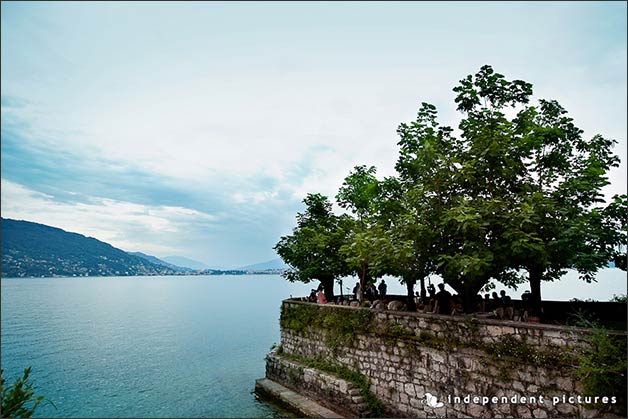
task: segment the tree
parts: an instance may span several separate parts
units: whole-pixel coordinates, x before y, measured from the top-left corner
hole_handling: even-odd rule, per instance
[[[396,167],[405,190],[404,194],[416,228],[405,229],[417,245],[416,252],[420,264],[415,268],[423,277],[436,272],[461,295],[466,311],[475,309],[475,295],[493,276],[510,283],[518,281],[514,270],[509,267],[507,257],[504,253],[504,221],[508,216],[508,187],[517,172],[522,170],[510,152],[511,146],[508,141],[509,126],[499,112],[484,112],[470,115],[460,123],[461,138],[454,137],[452,128],[438,125],[436,107],[423,102],[415,121],[409,124],[401,124],[398,130],[400,154]]]
[[[576,268],[586,282],[594,280],[595,272],[617,254],[616,248],[625,242],[625,235],[618,231],[612,221],[622,217],[620,204],[611,205],[606,211],[598,205],[603,203],[601,188],[608,184],[607,171],[618,164],[619,159],[610,152],[615,142],[596,134],[589,141],[582,138],[582,132],[557,101],[540,100],[537,107],[527,105],[532,94],[532,85],[520,80],[508,81],[489,66],[483,66],[475,76],[468,75],[455,89],[457,109],[466,115],[459,126],[463,143],[459,169],[455,177],[462,214],[448,214],[449,219],[471,227],[478,241],[465,236],[463,246],[484,241],[485,245],[473,250],[481,257],[476,260],[487,267],[481,275],[489,274],[508,285],[518,283],[516,268],[527,270],[532,293],[532,303],[538,306],[541,300],[540,285],[542,280],[558,279],[568,268]],[[516,116],[511,121],[503,114],[507,107],[520,108]],[[448,256],[461,257],[460,252]]]
[[[305,212],[297,214],[297,224],[291,235],[282,236],[274,248],[285,263],[294,269],[285,271],[283,275],[288,281],[309,283],[313,280],[319,280],[323,286],[327,301],[332,301],[334,297],[333,285],[335,279],[348,274],[349,268],[344,258],[340,256],[340,248],[346,241],[352,222],[349,217],[334,215],[328,198],[320,194],[308,194],[303,201],[306,206]]]
[[[428,207],[424,205],[424,195],[416,188],[404,189],[404,185],[398,178],[386,178],[382,184],[381,192],[382,198],[382,209],[378,222],[383,232],[380,251],[380,257],[375,265],[380,273],[399,277],[401,283],[405,285],[407,290],[407,305],[409,310],[415,310],[414,288],[416,284],[420,284],[422,298],[426,298],[425,280],[435,269],[433,250],[435,240],[434,231],[428,216],[430,212]]]
[[[375,219],[379,190],[379,183],[375,175],[376,171],[375,167],[356,166],[352,172],[346,177],[336,197],[337,202],[341,208],[349,210],[356,215],[356,219],[351,230],[346,244],[341,247],[340,251],[349,266],[358,276],[360,285],[358,299],[362,302],[364,288],[377,277],[374,274],[373,265],[377,259],[381,250],[381,235],[375,224]]]
[[[519,213],[512,219],[524,221],[522,230],[528,235],[521,247],[524,252],[515,255],[520,264],[528,271],[532,303],[539,308],[541,300],[541,281],[557,279],[564,274],[566,268],[575,268],[585,282],[594,281],[596,272],[617,256],[616,247],[625,244],[625,196],[622,210],[622,197],[615,197],[606,210],[599,205],[605,203],[600,190],[608,184],[607,173],[610,168],[618,165],[620,159],[612,153],[612,147],[616,142],[595,134],[589,141],[582,138],[583,131],[576,127],[564,108],[556,101],[539,100],[539,107],[529,106],[520,111],[513,121],[528,173],[519,180],[521,186],[517,192],[521,199]]]

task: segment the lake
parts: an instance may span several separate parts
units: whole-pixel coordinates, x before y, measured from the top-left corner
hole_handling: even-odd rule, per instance
[[[36,412],[38,417],[281,417],[288,413],[258,400],[252,392],[255,379],[264,377],[264,357],[274,343],[279,343],[279,312],[281,300],[290,296],[306,296],[316,284],[292,284],[275,275],[225,276],[1,279],[1,364],[10,383],[27,366],[32,366],[32,378],[38,387],[37,394],[44,395],[55,403],[57,410],[46,404]],[[615,293],[626,293],[626,273],[617,269],[605,269],[598,275],[599,283],[583,284],[572,271],[560,282],[543,284],[544,298],[567,300],[574,297],[607,300]],[[392,278],[388,278],[389,294],[403,294],[405,288]],[[344,280],[344,288],[352,288],[356,279]],[[519,294],[509,291],[514,298]]]
[[[279,311],[281,300],[292,294],[307,294],[311,286],[304,284],[291,284],[276,275],[251,276],[76,278],[2,279],[1,360],[5,378],[10,382],[28,366],[32,366],[31,376],[38,387],[37,394],[44,395],[55,403],[57,410],[48,405],[38,409],[36,416],[43,417],[279,417],[286,413],[257,400],[252,392],[255,380],[264,376],[264,358],[274,342],[279,342]]]

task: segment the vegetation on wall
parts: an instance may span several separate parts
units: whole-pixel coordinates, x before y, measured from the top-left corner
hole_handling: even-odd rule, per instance
[[[353,384],[359,391],[367,406],[369,417],[382,417],[384,410],[383,404],[370,390],[370,384],[368,378],[364,375],[345,366],[322,358],[311,358],[294,355],[285,355],[284,353],[283,357],[295,361],[308,367],[334,375]]]
[[[619,409],[618,413],[625,417],[627,404],[627,369],[628,365],[626,356],[627,350],[627,336],[613,335],[607,330],[596,325],[593,332],[584,339],[589,345],[578,357],[576,374],[586,395],[595,396],[614,396],[618,399],[615,406]],[[597,404],[592,407],[604,411],[611,406],[602,404]]]
[[[282,328],[293,330],[297,332],[310,332],[324,330],[326,331],[324,339],[325,344],[333,351],[342,346],[348,346],[352,345],[357,333],[362,332],[367,333],[373,317],[373,311],[368,309],[350,310],[344,310],[339,308],[327,307],[320,307],[313,305],[300,305],[288,306],[283,304],[281,310],[280,324]]]

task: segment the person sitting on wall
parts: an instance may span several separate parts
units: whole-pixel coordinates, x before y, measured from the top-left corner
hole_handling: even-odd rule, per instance
[[[460,297],[457,293],[451,297],[450,303],[451,307],[451,314],[454,315],[458,315],[462,313],[463,313],[463,305]]]
[[[311,292],[308,298],[308,302],[316,302],[317,300],[317,293],[316,289],[311,289]]]
[[[491,295],[491,305],[490,310],[493,311],[497,310],[500,306],[501,308],[501,300],[497,292],[493,291]]]
[[[477,294],[476,297],[476,303],[475,312],[483,312],[484,310],[484,301],[481,294]]]
[[[484,295],[483,306],[483,312],[487,312],[491,311],[491,306],[490,295],[491,294],[487,293]]]
[[[379,293],[374,283],[370,285],[371,293],[373,300],[378,299],[379,299]]]
[[[519,320],[523,321],[527,321],[530,309],[531,294],[530,290],[525,290],[521,297],[522,304],[521,305],[521,311]]]
[[[319,287],[319,292],[318,290],[317,298],[318,304],[326,304],[327,302],[326,297],[324,291],[322,287]]]
[[[435,300],[434,313],[447,315],[451,315],[451,294],[445,288],[444,282],[438,285],[439,291],[435,296]]]

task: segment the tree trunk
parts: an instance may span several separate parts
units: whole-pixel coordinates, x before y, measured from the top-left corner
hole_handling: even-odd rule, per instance
[[[420,294],[421,300],[424,304],[426,300],[427,302],[427,294],[425,286],[425,279],[426,278],[422,277],[420,279]]]
[[[364,300],[364,295],[366,287],[368,274],[368,267],[364,264],[362,268],[358,273],[359,281],[360,285],[357,297],[358,300],[361,304]]]
[[[334,279],[333,277],[329,277],[327,278],[322,278],[320,281],[323,286],[325,297],[328,303],[334,301]]]
[[[541,283],[543,271],[542,267],[536,265],[532,265],[527,267],[529,275],[530,291],[531,291],[530,302],[530,307],[535,315],[540,315],[541,309]]]
[[[457,293],[461,300],[463,308],[464,313],[469,314],[475,312],[476,308],[477,294],[484,284],[480,285],[481,286],[461,284],[452,285],[454,284],[449,284]]]
[[[407,291],[407,310],[410,311],[416,311],[416,304],[414,298],[414,288],[416,281],[416,279],[411,277],[406,277],[405,279]]]

